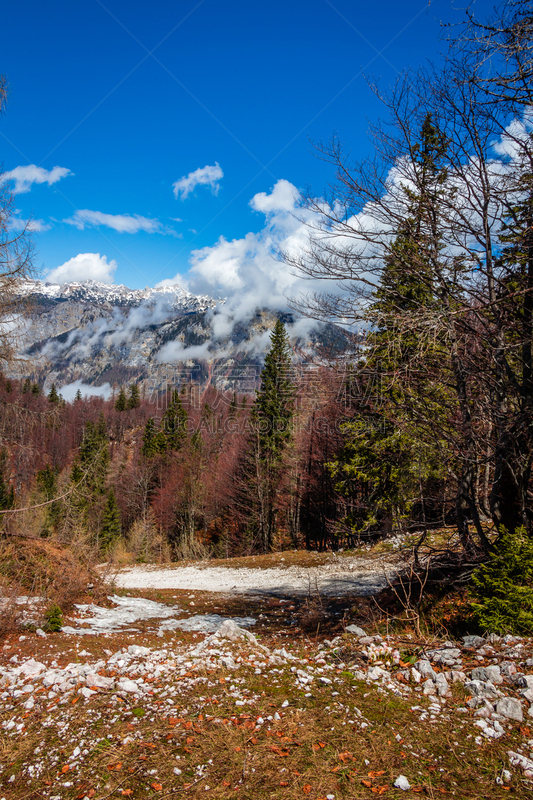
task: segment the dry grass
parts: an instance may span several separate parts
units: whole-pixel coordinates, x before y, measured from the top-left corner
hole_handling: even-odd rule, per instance
[[[253,663],[244,663],[237,672],[198,670],[184,677],[174,674],[153,682],[154,696],[134,699],[101,693],[86,701],[79,695],[71,696],[67,702],[42,702],[23,716],[24,732],[1,741],[0,795],[9,800],[49,797],[103,800],[109,797],[160,798],[182,795],[191,798],[246,798],[252,800],[276,798],[320,800],[332,794],[338,800],[375,797],[454,797],[470,800],[513,796],[518,798],[533,797],[531,784],[516,774],[510,787],[499,786],[495,780],[508,765],[506,750],[518,748],[532,734],[527,727],[515,725],[501,741],[476,744],[471,719],[452,713],[422,722],[410,709],[413,701],[427,707],[429,700],[419,696],[408,701],[355,680],[349,668],[338,667],[333,686],[314,684],[308,691],[297,687],[289,665],[267,675],[256,675]],[[62,641],[60,634],[39,645],[54,649],[49,655],[57,656],[63,647],[63,661],[73,658],[72,640]],[[123,636],[91,640],[91,651],[130,643]],[[302,659],[316,653],[316,647],[302,637],[293,649]],[[391,786],[399,773],[409,776],[411,791],[401,793]],[[177,646],[177,640],[152,639],[152,646]],[[20,719],[20,702],[1,717]],[[447,706],[460,705],[464,701],[459,692]],[[246,699],[245,706],[236,706],[237,693]],[[39,766],[39,775],[31,774],[30,766]],[[73,758],[76,745],[85,753]],[[192,637],[185,635],[179,641],[190,642]]]
[[[69,611],[75,602],[81,602],[88,597],[105,598],[106,590],[101,580],[92,571],[85,552],[72,546],[68,547],[48,539],[26,538],[5,538],[0,540],[0,595],[4,600],[4,606],[0,621],[0,636],[20,625],[25,609],[23,605],[15,602],[15,598],[22,596],[34,599],[41,598],[39,625],[45,621],[43,615],[49,606],[57,605],[64,611]],[[89,594],[88,587],[92,587]]]

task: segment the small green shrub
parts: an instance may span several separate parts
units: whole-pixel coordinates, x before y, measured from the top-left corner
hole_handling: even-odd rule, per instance
[[[487,562],[476,569],[472,577],[474,601],[471,606],[474,619],[483,630],[501,634],[505,633],[528,634],[533,633],[533,539],[529,538],[522,528],[511,534],[504,532]]]
[[[63,614],[61,608],[56,604],[52,604],[47,610],[45,614],[45,621],[46,619],[45,629],[49,631],[56,632],[61,630],[63,623]]]

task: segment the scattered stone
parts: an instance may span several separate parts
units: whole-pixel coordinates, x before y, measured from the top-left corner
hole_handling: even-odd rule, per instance
[[[139,694],[141,691],[137,683],[129,679],[120,679],[117,683],[117,689],[124,692],[131,693],[135,693]]]
[[[482,682],[490,682],[493,684],[499,684],[503,683],[503,679],[501,675],[500,666],[495,665],[484,667],[477,667],[473,669],[471,674],[472,680],[478,680]]]
[[[508,697],[502,697],[496,704],[496,713],[508,719],[515,720],[519,722],[523,722],[523,710],[520,701],[514,698]]]
[[[437,693],[440,697],[446,696],[449,692],[449,685],[444,674],[439,672],[436,677],[435,682]]]
[[[425,678],[431,678],[432,680],[437,676],[431,665],[430,661],[426,659],[422,659],[415,663],[415,669],[417,669],[421,676]]]
[[[517,672],[516,666],[513,661],[503,661],[500,665],[500,670],[502,675],[509,677]]]
[[[395,780],[393,784],[394,787],[405,791],[410,790],[411,786],[407,778],[403,775],[399,775]]]
[[[413,681],[417,684],[421,683],[421,678],[422,678],[421,674],[414,666],[411,670],[411,676]]]
[[[512,766],[519,766],[523,770],[526,777],[533,777],[533,760],[513,751],[508,751],[509,760]]]
[[[354,635],[359,638],[367,636],[366,632],[361,628],[354,624],[350,625],[346,627],[346,632],[350,633]]]
[[[468,635],[463,638],[464,646],[468,648],[472,648],[476,649],[483,646],[485,644],[486,640],[482,637],[475,635]]]

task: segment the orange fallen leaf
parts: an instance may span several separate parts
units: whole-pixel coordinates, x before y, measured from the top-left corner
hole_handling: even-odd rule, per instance
[[[348,751],[344,751],[339,754],[339,758],[343,763],[347,763],[348,761],[353,760],[353,755],[352,753]]]
[[[368,773],[368,777],[373,778],[382,776],[385,772],[384,770],[379,770],[381,771],[372,771]]]
[[[69,764],[66,764],[62,767],[61,772],[63,774],[64,774],[68,772],[70,768]]]
[[[285,749],[283,749],[277,746],[271,746],[269,749],[277,755],[281,757],[285,757],[289,756],[289,751]]]
[[[169,717],[168,719],[168,723],[170,726],[174,726],[177,725],[178,720],[174,717]]]
[[[188,744],[192,744],[194,741],[194,737],[189,736],[189,737],[186,738],[186,743]]]
[[[255,745],[256,744],[258,744],[258,739],[256,737],[252,737],[250,741],[251,741],[251,743]]]
[[[71,700],[71,704],[73,704],[77,703],[79,699],[79,695],[77,695]]]
[[[121,794],[123,795],[121,796],[129,796],[133,794],[133,793],[132,789],[123,789]]]
[[[361,780],[362,784],[367,787],[370,788],[372,785],[371,781],[364,779]]]
[[[280,786],[285,787],[287,787],[289,785],[288,781],[280,781]]]
[[[310,793],[312,788],[310,784],[305,784],[302,788],[304,794],[308,794]]]
[[[228,787],[230,786],[230,782],[224,779],[222,782],[222,785],[226,787]]]
[[[380,795],[384,794],[387,790],[389,786],[382,786],[378,787],[372,787],[371,791],[376,794]]]
[[[151,787],[156,791],[161,791],[163,787],[162,788],[162,784],[155,782],[151,784]]]
[[[234,748],[235,752],[241,752],[241,748],[242,747],[238,746]]]

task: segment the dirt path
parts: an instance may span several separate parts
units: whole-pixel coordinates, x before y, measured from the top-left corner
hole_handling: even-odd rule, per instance
[[[388,581],[397,573],[397,557],[392,556],[366,557],[343,557],[330,553],[322,563],[303,566],[288,563],[282,556],[278,560],[279,565],[264,568],[211,566],[206,562],[185,566],[174,565],[168,566],[140,565],[118,569],[112,576],[115,586],[128,589],[168,589],[217,592],[224,593],[292,595],[318,591],[323,595],[334,596],[350,593],[365,595],[372,594],[387,586]]]

